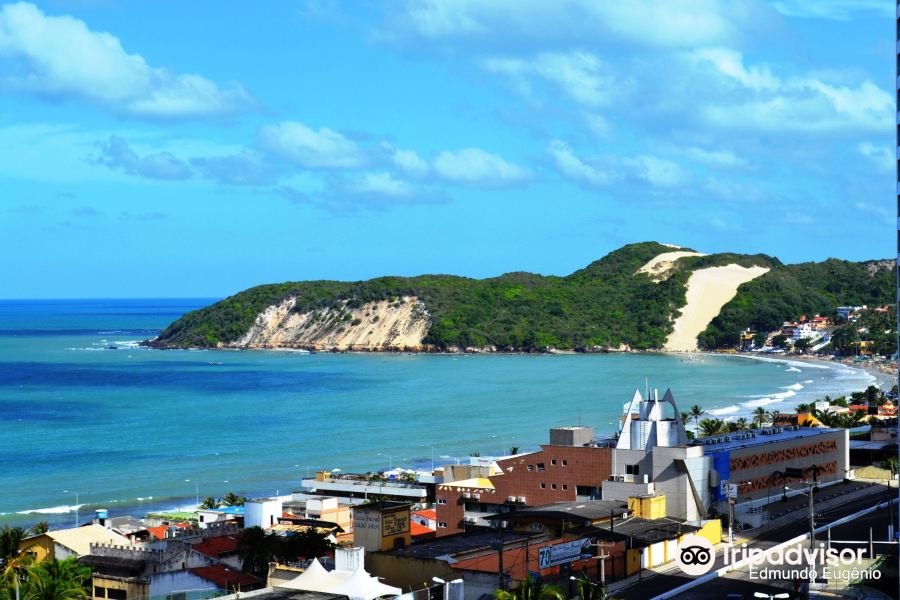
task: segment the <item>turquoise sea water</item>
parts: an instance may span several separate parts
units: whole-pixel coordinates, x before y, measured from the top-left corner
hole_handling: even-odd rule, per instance
[[[395,466],[430,466],[478,452],[487,457],[515,445],[525,450],[546,442],[549,427],[584,422],[601,433],[609,431],[636,387],[671,388],[682,411],[697,403],[719,418],[735,418],[759,405],[791,408],[800,402],[861,389],[873,380],[867,373],[837,365],[823,369],[800,363],[772,362],[733,357],[650,355],[454,355],[308,354],[268,351],[156,351],[136,346],[186,311],[208,304],[208,300],[86,300],[78,301],[0,301],[0,523],[28,524],[44,518],[54,524],[71,523],[77,490],[82,513],[102,506],[117,515],[191,505],[198,490],[201,498],[233,491],[249,495],[288,493],[310,469],[375,470]]]

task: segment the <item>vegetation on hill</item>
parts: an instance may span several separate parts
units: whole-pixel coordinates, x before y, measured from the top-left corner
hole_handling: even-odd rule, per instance
[[[778,264],[768,273],[740,286],[734,299],[724,306],[720,313],[698,337],[701,347],[710,349],[738,345],[741,331],[748,327],[756,331],[772,331],[780,328],[785,321],[797,318],[801,315],[820,314],[833,317],[837,306],[846,305],[880,305],[892,302],[895,292],[894,273],[889,261],[873,261],[857,263],[835,259],[829,259],[820,263],[804,263],[789,265]]]
[[[860,342],[870,342],[870,346],[864,350],[882,356],[891,356],[897,351],[896,325],[897,321],[896,305],[890,305],[888,310],[883,312],[873,309],[874,307],[860,313],[858,320],[848,323],[839,324],[832,332],[830,346],[834,353],[841,356],[860,354]]]
[[[800,313],[831,312],[837,304],[878,304],[892,291],[892,273],[861,264],[832,260],[817,264],[783,265],[777,259],[763,255],[720,254],[681,258],[668,278],[656,284],[638,270],[652,258],[673,248],[652,242],[628,245],[563,278],[516,272],[482,280],[446,275],[426,275],[415,277],[384,277],[358,282],[315,281],[283,283],[253,287],[203,309],[186,314],[163,331],[151,344],[158,347],[211,347],[238,341],[266,308],[291,297],[296,297],[295,311],[306,312],[330,308],[342,311],[375,301],[401,302],[403,296],[417,296],[427,309],[431,324],[424,342],[438,349],[494,346],[501,350],[522,350],[619,348],[623,344],[635,349],[662,348],[672,328],[672,320],[684,304],[687,281],[692,270],[735,263],[747,267],[757,265],[769,267],[771,272],[745,285],[699,339],[706,348],[736,344],[739,332],[748,326],[768,331]],[[341,319],[335,318],[334,327],[341,327]]]

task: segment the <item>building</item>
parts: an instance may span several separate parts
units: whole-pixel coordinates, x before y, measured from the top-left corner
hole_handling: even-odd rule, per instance
[[[27,538],[20,544],[20,550],[27,550],[37,563],[46,559],[63,560],[67,558],[84,556],[90,553],[91,544],[110,544],[120,546],[127,546],[131,543],[129,539],[99,524],[92,523],[84,526],[58,530],[52,530],[45,533]]]
[[[567,501],[599,499],[602,485],[612,472],[612,447],[596,442],[592,427],[570,426],[550,429],[550,443],[535,452],[491,460],[488,466],[445,465],[443,472],[443,483],[437,484],[435,493],[437,537],[459,533],[469,528],[489,525],[485,517],[497,513],[510,512],[526,506],[535,506]]]
[[[425,504],[432,501],[434,485],[420,478],[416,481],[406,481],[386,478],[378,474],[371,476],[359,474],[336,474],[326,471],[316,472],[316,479],[304,479],[301,483],[303,490],[292,495],[298,500],[308,495],[327,496],[356,501],[352,503],[366,502],[370,496],[394,501]]]
[[[230,521],[239,524],[243,523],[245,508],[244,504],[236,506],[224,506],[212,509],[201,509],[197,511],[197,520],[200,528],[205,528],[209,527],[213,524],[219,524]]]
[[[267,529],[277,524],[283,514],[282,501],[277,498],[259,499],[247,500],[244,504],[244,527],[258,527]]]
[[[354,544],[368,551],[376,551],[408,546],[411,541],[410,514],[410,505],[402,502],[381,501],[355,506],[353,512]]]

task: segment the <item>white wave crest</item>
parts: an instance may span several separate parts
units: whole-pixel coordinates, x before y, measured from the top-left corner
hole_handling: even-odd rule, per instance
[[[801,372],[801,369],[799,369],[793,366],[791,366],[785,370],[788,372]]]
[[[732,405],[727,407],[708,410],[708,414],[716,416],[721,415],[731,414],[739,412],[740,408],[736,405]]]
[[[799,383],[795,383],[788,386],[784,386],[780,389],[799,391],[805,387],[801,384]]]
[[[78,505],[64,505],[46,508],[32,509],[17,512],[16,514],[24,515],[31,514],[63,514],[73,512],[77,509],[83,508],[84,504],[80,504]]]

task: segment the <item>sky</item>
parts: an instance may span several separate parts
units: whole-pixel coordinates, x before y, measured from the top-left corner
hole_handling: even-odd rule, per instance
[[[0,5],[0,298],[150,297],[221,297],[261,283],[311,279],[351,279],[440,272],[483,278],[513,271],[565,275],[627,243],[654,240],[711,252],[767,253],[789,263],[836,257],[855,260],[892,257],[894,214],[894,7],[887,0],[490,0],[421,0],[416,2],[222,1],[60,0]]]

